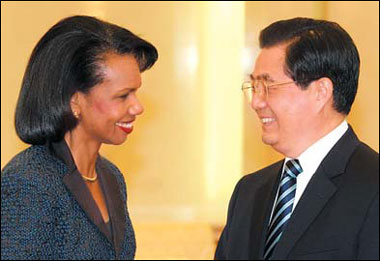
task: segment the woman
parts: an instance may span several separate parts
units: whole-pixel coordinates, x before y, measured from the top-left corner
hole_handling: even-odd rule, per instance
[[[126,186],[121,173],[114,165],[98,153],[102,144],[122,144],[133,129],[133,121],[143,112],[143,108],[136,96],[136,92],[141,85],[140,73],[151,67],[159,57],[154,46],[124,28],[87,16],[74,16],[62,20],[51,28],[42,38],[34,49],[25,73],[16,110],[16,131],[21,140],[33,145],[16,156],[3,168],[1,175],[1,259],[133,259],[135,252],[135,239],[133,229],[126,206]]]

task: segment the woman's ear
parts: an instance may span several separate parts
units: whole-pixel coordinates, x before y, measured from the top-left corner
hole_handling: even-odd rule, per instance
[[[77,91],[71,98],[70,101],[70,106],[73,114],[75,118],[79,119],[80,115],[80,111],[79,100],[80,99],[79,94]]]

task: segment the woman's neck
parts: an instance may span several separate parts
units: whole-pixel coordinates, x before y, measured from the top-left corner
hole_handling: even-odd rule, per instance
[[[77,168],[82,175],[89,178],[92,178],[96,176],[95,169],[95,165],[98,154],[101,144],[92,140],[91,140],[84,135],[81,135],[80,130],[75,129],[65,134],[64,138],[70,150]]]

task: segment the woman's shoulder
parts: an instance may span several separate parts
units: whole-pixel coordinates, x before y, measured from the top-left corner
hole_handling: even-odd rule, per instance
[[[39,165],[39,161],[43,160],[43,154],[44,156],[43,150],[44,150],[43,146],[37,145],[33,145],[28,148],[20,152],[16,155],[6,164],[2,170],[2,176],[4,175],[8,175],[11,173],[19,173],[27,170],[28,169],[33,168],[38,165]]]
[[[4,167],[1,172],[1,182],[3,188],[3,183],[12,182],[22,183],[25,182],[35,182],[39,181],[45,184],[49,181],[49,177],[58,177],[57,173],[63,171],[66,166],[60,161],[54,157],[50,154],[47,147],[43,145],[33,145],[28,148],[22,151],[13,157]]]

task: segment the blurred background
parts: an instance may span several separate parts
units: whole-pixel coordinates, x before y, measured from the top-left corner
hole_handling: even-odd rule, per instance
[[[14,112],[24,71],[32,50],[37,42],[50,27],[64,17],[81,14],[94,16],[127,28],[155,45],[159,53],[159,60],[153,68],[143,74],[143,85],[138,95],[145,108],[144,114],[137,118],[134,131],[122,146],[102,146],[101,154],[116,164],[124,174],[128,189],[128,208],[136,231],[137,247],[136,259],[212,259],[219,234],[225,223],[229,199],[238,179],[283,157],[262,143],[260,135],[261,128],[256,116],[244,101],[240,86],[246,74],[250,73],[259,50],[258,37],[260,30],[276,20],[299,16],[331,20],[339,23],[353,37],[361,56],[361,72],[358,93],[348,121],[361,139],[378,152],[379,145],[379,2],[351,1],[303,1],[209,2],[169,2],[55,1],[42,1],[13,2],[1,1],[1,168],[16,154],[29,146],[18,140],[14,128]]]

